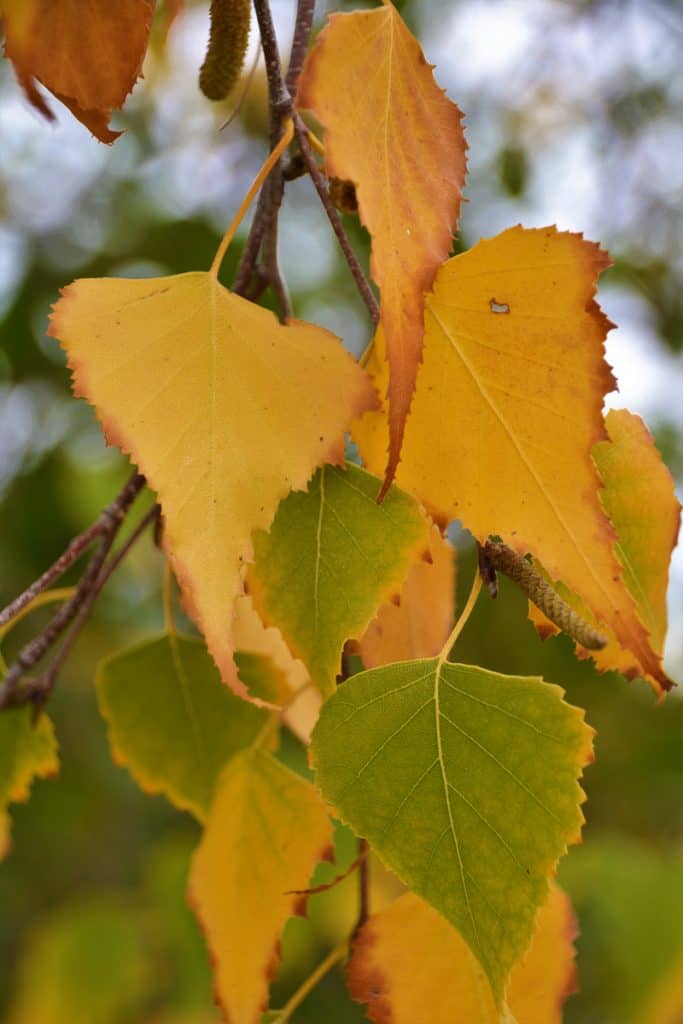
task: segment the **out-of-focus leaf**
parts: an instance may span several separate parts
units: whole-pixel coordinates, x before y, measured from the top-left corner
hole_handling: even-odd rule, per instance
[[[394,1024],[416,1024],[429,1006],[429,1024],[500,1024],[501,1019],[482,968],[461,936],[440,914],[411,892],[369,919],[355,941],[348,970],[350,992],[357,1001],[367,1004],[369,1019],[380,1024],[389,1020]],[[517,1024],[562,1024],[562,1003],[572,989],[575,973],[573,940],[575,929],[571,907],[565,894],[552,884],[549,900],[536,917],[532,943],[523,960],[512,971],[506,1001]]]
[[[373,848],[404,882],[456,926],[486,971],[496,1004],[500,1005],[508,975],[530,943],[537,910],[546,902],[549,877],[568,844],[580,838],[582,791],[577,781],[591,755],[592,731],[583,721],[583,712],[561,700],[563,691],[536,678],[505,676],[478,668],[429,659],[389,666],[353,676],[324,704],[312,743],[317,781],[325,797],[351,827],[370,841]]]
[[[252,555],[251,532],[269,527],[279,502],[292,489],[304,489],[316,466],[343,460],[343,431],[354,414],[376,403],[368,378],[331,333],[298,320],[282,326],[270,312],[227,291],[208,273],[190,273],[166,278],[80,280],[66,288],[53,313],[50,332],[62,340],[73,373],[75,393],[87,398],[95,407],[108,441],[130,454],[157,493],[164,513],[164,537],[187,603],[194,614],[225,680],[245,694],[233,666],[232,605],[241,588],[241,567]]]
[[[254,536],[255,563],[248,574],[248,586],[257,610],[265,622],[279,627],[294,654],[306,664],[312,679],[324,696],[334,691],[344,640],[361,636],[380,605],[394,593],[398,593],[412,560],[428,542],[428,523],[414,500],[394,487],[380,506],[376,502],[379,480],[350,463],[345,470],[325,467],[315,476],[306,494],[291,494],[279,508],[269,534],[260,533]]]
[[[206,819],[218,777],[229,758],[253,741],[267,719],[264,711],[237,697],[221,682],[219,674],[203,643],[198,639],[179,635],[161,637],[137,645],[102,662],[97,672],[97,688],[101,710],[108,724],[112,750],[116,759],[127,766],[142,789],[148,792],[161,792],[179,808],[191,811],[201,822]]]
[[[308,57],[296,97],[299,107],[311,110],[325,127],[325,164],[328,175],[355,183],[360,216],[372,236],[371,271],[381,290],[381,311],[390,369],[386,389],[389,412],[389,457],[386,480],[391,483],[398,464],[405,422],[409,411],[422,351],[424,294],[431,289],[436,271],[449,254],[458,220],[466,167],[466,146],[461,122],[462,114],[436,83],[418,43],[389,1],[376,9],[332,16]]]
[[[603,396],[615,386],[604,356],[604,338],[610,325],[594,299],[596,277],[609,263],[606,253],[580,236],[550,228],[526,230],[516,226],[448,261],[439,271],[433,292],[426,299],[424,356],[405,436],[397,483],[416,496],[441,520],[459,519],[483,543],[494,534],[520,554],[533,553],[552,576],[578,594],[661,689],[671,685],[629,593],[614,548],[615,532],[600,502],[600,482],[591,456],[594,444],[604,439]],[[383,465],[387,429],[381,414],[368,414],[353,432],[371,471]],[[380,331],[370,365],[381,393],[388,374]]]
[[[144,940],[142,922],[134,907],[120,900],[115,904],[111,899],[72,903],[57,915],[41,924],[29,938],[19,965],[15,993],[8,1016],[8,1024],[116,1024],[133,1019],[144,1010],[149,981],[149,959]]]
[[[278,940],[288,918],[298,910],[301,898],[291,891],[306,888],[316,863],[327,854],[332,838],[332,827],[317,789],[265,753],[253,750],[235,756],[222,775],[203,838],[193,858],[189,895],[205,933],[214,969],[216,995],[230,1024],[256,1024],[267,1005],[268,986],[278,962]]]
[[[10,843],[10,824],[7,809],[10,803],[28,800],[31,785],[34,779],[54,775],[58,772],[57,744],[52,724],[46,715],[41,715],[34,727],[32,720],[32,707],[25,707],[0,713],[0,859],[7,853]]]
[[[114,5],[107,0],[13,0],[0,0],[0,14],[5,20],[5,55],[12,60],[19,80],[32,104],[51,120],[53,116],[35,82],[45,85],[101,142],[112,143],[121,133],[110,130],[108,124],[112,110],[120,108],[140,75],[156,0],[118,0]]]

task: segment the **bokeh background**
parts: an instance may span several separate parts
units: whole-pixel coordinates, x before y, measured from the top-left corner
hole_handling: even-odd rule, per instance
[[[89,408],[70,397],[63,356],[46,333],[47,314],[61,287],[78,275],[146,276],[207,268],[221,235],[265,154],[266,113],[263,71],[258,68],[240,113],[224,128],[235,102],[211,106],[195,86],[208,32],[207,2],[187,3],[164,47],[157,31],[144,74],[117,123],[127,132],[111,149],[96,142],[65,111],[49,126],[24,101],[7,62],[0,63],[0,605],[22,590],[111,499],[129,468],[103,441]],[[603,278],[599,299],[618,328],[609,335],[608,354],[621,388],[608,402],[643,414],[679,484],[683,476],[683,73],[683,8],[674,0],[409,0],[399,6],[437,69],[438,80],[465,111],[470,149],[468,195],[458,247],[517,223],[581,231],[607,246],[616,264]],[[207,956],[184,897],[188,858],[199,831],[191,819],[139,791],[125,771],[113,765],[91,685],[98,660],[161,627],[161,556],[144,541],[111,581],[61,678],[51,709],[61,743],[61,775],[35,785],[31,801],[13,811],[13,851],[0,866],[0,1020],[16,1024],[202,1024],[215,1020]],[[526,620],[525,600],[504,582],[496,605],[482,600],[460,643],[458,657],[504,671],[537,673],[564,686],[597,730],[597,762],[587,772],[586,838],[562,864],[561,879],[573,898],[581,930],[578,951],[581,990],[566,1005],[567,1024],[679,1024],[683,1019],[683,701],[675,694],[658,707],[645,684],[594,673],[561,638],[541,643]],[[368,341],[368,321],[307,179],[290,184],[281,222],[281,260],[298,315],[336,331],[357,354]],[[309,918],[290,922],[274,998],[278,1006],[345,932],[356,916],[354,878],[312,900]],[[346,995],[342,973],[333,973],[313,992],[293,1020],[351,1024],[365,1017]],[[683,681],[683,560],[677,552],[672,572],[667,667]],[[281,46],[286,52],[291,34],[294,0],[272,0]],[[8,636],[3,649],[8,658],[41,622],[39,613]],[[471,546],[462,534],[459,580],[466,589],[473,570]],[[355,840],[340,829],[337,858],[342,869],[355,856]],[[306,759],[293,741],[285,742],[281,755],[304,772]],[[393,881],[377,867],[374,871],[377,899],[392,891]],[[239,253],[239,240],[225,262],[222,278],[229,284]],[[348,230],[367,260],[367,238],[353,221]]]

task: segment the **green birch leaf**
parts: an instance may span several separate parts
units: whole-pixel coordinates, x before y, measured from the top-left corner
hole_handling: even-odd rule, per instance
[[[203,642],[191,636],[163,636],[134,646],[103,661],[98,668],[96,684],[101,711],[108,724],[110,743],[115,759],[127,767],[143,790],[153,793],[162,793],[178,808],[190,811],[202,823],[206,819],[217,779],[227,760],[252,742],[266,720],[266,712],[239,698],[222,682],[218,671]]]
[[[362,673],[345,682],[323,708],[312,742],[317,781],[326,799],[358,834],[366,837],[383,860],[406,884],[441,913],[461,932],[487,973],[497,1004],[501,1003],[508,974],[530,943],[537,910],[546,902],[549,876],[569,843],[578,841],[583,818],[580,808],[584,796],[577,780],[591,755],[592,730],[583,722],[583,712],[562,702],[562,690],[537,678],[506,676],[474,667],[428,659],[397,664]]]
[[[334,691],[344,641],[361,636],[383,602],[397,592],[421,548],[429,548],[429,525],[414,500],[393,486],[380,506],[376,501],[381,483],[380,479],[349,463],[345,470],[326,466],[315,475],[307,492],[293,492],[281,503],[269,533],[259,532],[254,535],[255,564],[249,570],[248,585],[255,607],[266,624],[279,626],[293,654],[303,661],[324,697]]]
[[[58,772],[57,744],[52,724],[46,715],[41,715],[36,725],[32,724],[33,707],[25,707],[18,709],[3,711],[0,715],[0,858],[7,854],[10,844],[10,825],[7,807],[11,802],[22,802],[28,800],[31,784],[35,778],[53,776]]]

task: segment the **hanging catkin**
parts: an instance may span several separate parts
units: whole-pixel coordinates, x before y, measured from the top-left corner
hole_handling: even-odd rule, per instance
[[[199,74],[199,86],[204,95],[209,99],[215,101],[223,100],[230,94],[240,77],[246,53],[250,27],[251,0],[212,0],[210,10],[210,31],[207,52]]]
[[[514,580],[534,604],[561,630],[569,635],[582,646],[590,650],[600,650],[606,645],[607,640],[566,603],[548,582],[535,571],[532,564],[504,544],[488,541],[483,549],[484,557],[492,567]]]

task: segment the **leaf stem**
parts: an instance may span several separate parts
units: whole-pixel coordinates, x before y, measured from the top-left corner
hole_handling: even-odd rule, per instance
[[[54,588],[37,594],[15,614],[12,618],[5,622],[0,627],[0,642],[4,638],[7,633],[26,617],[42,606],[52,603],[63,602],[71,598],[75,593],[76,587],[63,587],[61,588]]]
[[[481,590],[482,584],[482,577],[477,569],[467,601],[448,638],[440,653],[437,665],[437,672],[447,660],[459,636],[471,615]]]
[[[165,631],[170,636],[175,636],[177,632],[175,620],[173,600],[173,573],[171,568],[169,559],[167,558],[164,565],[162,588],[162,599]]]
[[[345,956],[348,950],[348,942],[344,941],[331,951],[327,956],[304,981],[279,1013],[272,1024],[287,1024],[294,1012],[325,975],[329,972],[331,968]]]
[[[213,277],[217,278],[220,267],[229,245],[238,229],[248,208],[270,172],[277,162],[293,138],[293,126],[290,119],[285,125],[283,134],[277,145],[268,156],[243,200],[233,220],[222,239],[210,268],[209,272]]]

